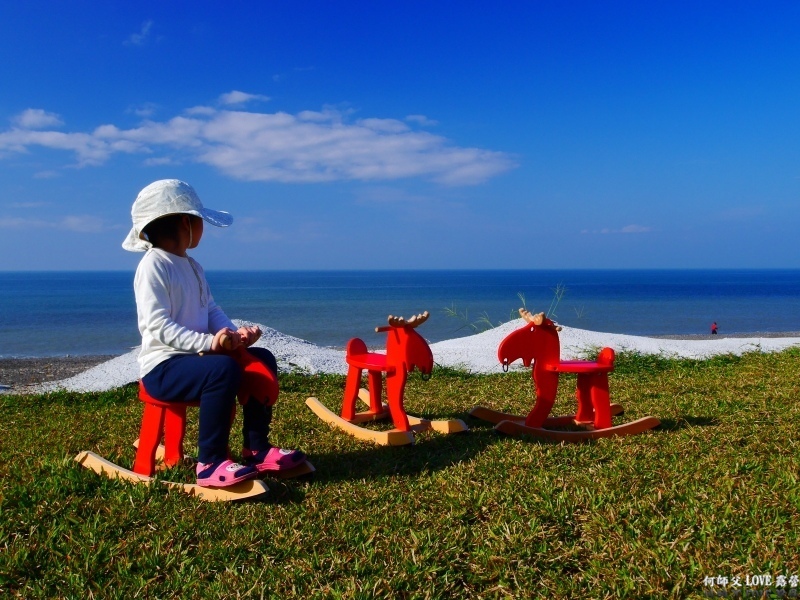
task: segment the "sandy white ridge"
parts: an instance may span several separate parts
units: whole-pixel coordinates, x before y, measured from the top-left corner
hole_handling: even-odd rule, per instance
[[[676,340],[597,332],[573,328],[564,326],[560,334],[562,359],[581,358],[594,349],[608,346],[617,351],[631,351],[668,357],[702,359],[721,354],[740,355],[747,352],[775,352],[800,344],[800,337],[774,338],[767,337],[706,339],[702,340]],[[318,346],[310,342],[284,334],[271,328],[247,321],[235,320],[236,325],[258,325],[263,331],[262,338],[254,345],[268,348],[275,354],[281,371],[296,371],[312,374],[325,373],[346,374],[345,354],[343,350]],[[526,324],[521,318],[481,333],[430,344],[436,365],[461,369],[473,373],[498,373],[502,370],[495,354],[500,342],[508,333]],[[43,392],[61,390],[84,392],[106,391],[138,380],[138,347],[130,352],[98,365],[70,378],[40,385],[35,391]]]

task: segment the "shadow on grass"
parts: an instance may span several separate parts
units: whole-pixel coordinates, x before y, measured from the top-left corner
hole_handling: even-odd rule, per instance
[[[361,447],[357,449],[313,453],[308,457],[316,469],[315,473],[295,479],[266,479],[271,492],[263,498],[249,499],[245,502],[272,504],[277,503],[283,504],[302,503],[308,492],[308,485],[325,485],[348,481],[375,480],[390,477],[405,477],[441,471],[473,459],[489,447],[505,438],[511,437],[495,431],[492,423],[464,414],[458,416],[470,427],[469,431],[448,435],[426,432],[417,435],[417,443],[405,446],[381,446],[366,442],[360,442]],[[717,418],[704,416],[687,416],[675,419],[664,419],[654,431],[672,432],[691,427],[717,426]],[[524,435],[515,438],[522,442],[544,446],[556,446],[563,443],[557,440]],[[579,442],[585,445],[593,445],[605,441],[598,439]],[[445,418],[452,415],[436,415],[426,414],[425,418]],[[345,439],[349,438],[348,434],[336,432]],[[176,473],[175,477],[181,480],[181,476]]]
[[[418,434],[416,444],[401,446],[380,446],[363,441],[363,448],[338,452],[315,453],[309,457],[317,470],[313,477],[314,484],[325,484],[346,481],[411,476],[443,470],[472,459],[498,440],[497,436],[491,431],[469,431],[447,435],[428,432]]]
[[[659,432],[673,432],[692,427],[700,427],[717,426],[719,422],[717,418],[704,416],[700,417],[686,416],[675,419],[660,419],[660,424],[652,429],[635,434],[621,434],[621,436],[630,435],[642,435],[648,431]],[[515,437],[529,443],[533,443],[544,446],[553,445],[559,445],[563,443],[572,443],[588,445],[592,445],[602,442],[605,438],[589,439],[569,441],[543,437],[525,433],[515,436],[506,434],[498,431],[496,435],[507,437]],[[492,431],[495,424],[470,416],[467,422],[471,429],[483,428]],[[547,428],[552,431],[576,432],[585,430],[578,426],[564,426],[557,428]],[[625,412],[617,414],[618,419]],[[623,421],[616,424],[623,425]]]
[[[716,426],[720,423],[716,417],[706,416],[685,416],[674,419],[661,419],[661,425],[655,430],[668,431],[677,431],[692,427],[703,427]]]
[[[236,503],[273,504],[298,504],[304,501],[312,486],[323,486],[349,481],[367,481],[398,477],[412,477],[444,470],[474,458],[492,444],[497,443],[501,438],[490,428],[447,435],[430,431],[418,433],[416,444],[401,446],[382,446],[367,442],[352,441],[345,432],[333,432],[346,444],[357,443],[359,448],[319,452],[310,452],[308,458],[316,469],[314,473],[293,479],[264,478],[270,493],[262,497],[244,499]],[[184,464],[159,473],[160,478],[172,481],[191,481],[194,469]],[[437,415],[426,414],[424,418],[437,418]],[[467,422],[467,415],[455,415]],[[453,417],[453,415],[442,415],[441,418]]]

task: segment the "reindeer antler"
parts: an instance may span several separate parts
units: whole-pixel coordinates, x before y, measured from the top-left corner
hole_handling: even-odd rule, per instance
[[[519,311],[520,316],[526,321],[532,324],[537,326],[541,325],[544,321],[545,317],[544,311],[534,315],[531,312],[524,308],[520,308]]]
[[[423,311],[425,312],[410,317],[407,322],[403,317],[390,315],[388,317],[388,326],[376,327],[376,332],[380,332],[387,331],[393,327],[408,327],[415,328],[425,322],[429,317],[428,311]]]
[[[520,308],[519,311],[520,316],[526,321],[536,326],[541,326],[545,322],[546,318],[545,313],[541,312],[534,315],[524,308]],[[562,328],[559,326],[554,324],[557,331],[561,331]]]

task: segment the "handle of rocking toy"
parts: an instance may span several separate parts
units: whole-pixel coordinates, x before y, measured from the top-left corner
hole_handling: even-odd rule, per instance
[[[232,339],[230,335],[226,333],[220,337],[220,346],[225,350],[232,350]]]
[[[223,334],[220,338],[220,346],[223,350],[230,351],[232,347],[232,339],[229,334]],[[207,352],[200,352],[199,355],[203,356]]]

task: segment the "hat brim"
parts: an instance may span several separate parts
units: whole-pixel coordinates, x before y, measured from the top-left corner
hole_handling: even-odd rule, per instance
[[[185,211],[170,214],[190,214],[200,217],[205,221],[212,225],[219,227],[229,227],[233,222],[233,218],[231,214],[224,211],[220,211],[204,208],[200,211],[194,210]],[[153,244],[141,238],[141,231],[134,226],[128,234],[122,244],[123,249],[134,252],[144,252],[152,247]],[[151,222],[157,219],[153,219],[142,226],[142,230]],[[160,215],[158,218],[168,215]]]
[[[200,214],[196,215],[201,217],[210,224],[219,227],[225,227],[230,226],[233,222],[233,218],[231,214],[227,212],[203,208]],[[192,215],[196,213],[196,211],[192,211]]]

